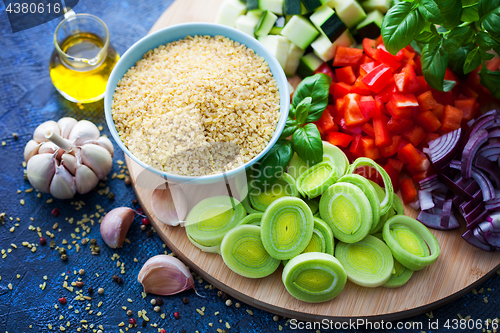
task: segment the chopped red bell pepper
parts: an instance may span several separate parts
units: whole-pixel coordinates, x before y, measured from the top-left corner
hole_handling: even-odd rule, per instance
[[[426,133],[423,128],[415,124],[411,127],[411,128],[402,134],[403,139],[407,140],[409,142],[415,146],[416,146],[425,139],[426,135]]]
[[[408,143],[398,151],[403,155],[410,166],[413,166],[418,165],[428,158],[410,143]]]
[[[476,109],[475,108],[476,98],[468,98],[466,99],[461,99],[455,100],[454,105],[457,108],[463,111],[463,117],[462,122],[467,122],[474,118],[476,114],[475,113]]]
[[[334,105],[330,105],[330,104],[326,106],[326,108],[329,112],[332,117],[335,117],[337,112],[337,111]]]
[[[393,186],[394,191],[397,192],[399,189],[400,185],[399,178],[399,174],[395,168],[389,163],[387,163],[387,164],[383,166],[384,170],[386,171],[390,178]]]
[[[437,172],[432,167],[428,167],[430,168],[426,170],[412,175],[412,179],[415,183],[419,183],[420,181],[429,177],[435,174]]]
[[[417,96],[418,104],[419,102],[419,107],[422,112],[425,111],[433,110],[438,104],[436,100],[434,98],[431,91],[429,90]]]
[[[468,98],[473,98],[477,99],[479,95],[477,92],[468,87],[464,84],[461,84],[460,87],[461,93]]]
[[[441,129],[445,132],[450,132],[460,128],[462,119],[463,117],[463,111],[457,108],[450,105],[446,105],[444,108],[443,116],[441,122],[442,124]]]
[[[386,108],[389,113],[392,117],[396,119],[411,118],[412,113],[414,108],[412,107],[406,107],[400,108],[396,107],[392,101],[391,99],[390,101],[385,104]]]
[[[390,157],[397,153],[402,139],[400,135],[392,135],[391,138],[391,143],[389,146],[383,147],[379,147],[382,156],[385,157]]]
[[[419,90],[419,83],[417,79],[416,73],[411,65],[405,65],[399,74],[394,74],[395,83],[399,92],[404,93],[411,93],[415,92]]]
[[[418,101],[414,94],[410,93],[397,93],[392,95],[390,100],[393,104],[394,106],[398,108],[413,107],[417,107],[419,106]]]
[[[407,141],[402,139],[400,144],[398,148],[397,154],[396,158],[402,162],[402,163],[407,164],[408,164],[408,162],[405,157],[403,153],[402,155],[402,150],[408,143]]]
[[[392,138],[387,127],[388,118],[384,115],[379,115],[381,116],[374,117],[373,120],[373,126],[375,137],[375,143],[377,147],[386,147],[391,145],[392,143]]]
[[[435,115],[437,118],[441,120],[444,112],[444,105],[438,103],[434,109],[432,109],[432,111]]]
[[[419,85],[419,88],[415,93],[417,96],[431,89],[430,88],[430,87],[426,81],[424,76],[417,76],[417,81]]]
[[[362,124],[368,120],[368,116],[367,118],[361,111],[357,103],[360,99],[360,95],[351,93],[344,96],[345,104],[345,109],[344,116],[345,122],[347,126],[353,126]]]
[[[338,132],[329,132],[327,138],[329,143],[333,145],[342,147],[346,148],[349,145],[353,138],[353,136],[348,135],[344,133]]]
[[[334,101],[340,98],[342,98],[350,92],[352,88],[353,87],[343,82],[339,82],[334,85],[333,94]]]
[[[345,121],[343,118],[340,125],[343,131],[343,132],[347,132],[353,135],[362,133],[362,125],[360,125],[350,126],[346,125]]]
[[[406,166],[406,170],[412,175],[414,175],[423,172],[427,170],[431,167],[431,164],[428,158],[421,151],[417,150],[418,152],[422,157],[422,158],[421,162],[420,162],[415,165],[411,165],[407,164]]]
[[[337,47],[332,67],[354,66],[358,65],[361,59],[363,54],[363,50],[355,48],[340,46]]]
[[[327,75],[331,77],[332,78],[332,82],[337,82],[336,78],[332,69],[328,64],[328,63],[324,62],[319,68],[314,71],[315,74],[322,73]]]
[[[404,163],[399,160],[395,159],[388,159],[388,164],[389,162],[398,173],[401,173],[404,165]]]
[[[330,109],[326,108],[323,113],[321,117],[318,121],[315,122],[316,125],[323,130],[323,132],[327,133],[333,131],[337,131],[338,129],[338,125],[333,122],[333,118],[330,113]]]
[[[417,191],[414,185],[413,180],[409,178],[406,178],[401,180],[400,189],[401,187],[401,193],[403,200],[404,204],[409,204],[417,200]]]
[[[366,76],[372,70],[377,66],[379,65],[374,62],[370,62],[368,63],[364,63],[360,65],[360,75],[362,76]]]
[[[430,88],[430,89],[432,92],[433,96],[438,103],[445,105],[453,105],[454,100],[453,93],[452,91],[447,92],[443,92]]]
[[[379,151],[378,147],[376,147],[374,138],[368,137],[362,137],[361,140],[361,144],[363,148],[363,155],[373,160],[376,160],[381,157],[380,151]]]
[[[376,93],[379,93],[385,87],[389,84],[392,78],[392,72],[390,68],[384,64],[380,64],[365,76],[363,77],[362,82],[367,85],[370,90]]]
[[[384,104],[388,102],[393,94],[397,92],[397,89],[395,83],[392,81],[383,89],[376,95],[376,99],[380,100]]]
[[[363,147],[361,144],[361,140],[362,136],[361,134],[357,134],[353,136],[353,140],[350,147],[349,152],[351,152],[356,158],[359,157],[363,156]]]
[[[401,64],[397,59],[397,58],[388,52],[383,44],[379,44],[381,45],[378,45],[374,55],[373,58],[378,61],[388,66],[393,70],[391,71],[396,71],[401,65]]]
[[[437,133],[427,133],[426,138],[421,142],[419,147],[423,147],[421,148],[428,147],[429,142],[434,140],[440,137],[441,136]]]
[[[416,119],[416,123],[422,127],[426,132],[434,132],[441,128],[441,123],[439,120],[432,111],[426,111],[417,115]]]
[[[398,119],[392,118],[388,121],[387,126],[390,132],[394,134],[401,134],[408,130],[412,127],[413,123],[414,122],[409,119]]]
[[[377,45],[377,41],[372,39],[366,38],[364,38],[363,41],[363,49],[364,51],[369,57],[374,58],[374,57],[376,50]]]
[[[353,85],[354,84],[356,80],[356,76],[354,73],[352,66],[345,66],[347,67],[336,68],[335,70],[335,74],[338,80],[338,82],[343,82],[349,85]]]
[[[371,118],[377,116],[379,116],[381,113],[380,107],[378,106],[376,102],[372,96],[361,96],[360,101],[358,101],[358,105],[361,111],[367,118]]]
[[[380,174],[375,168],[371,166],[365,165],[366,166],[361,166],[355,169],[353,173],[357,174],[378,184],[383,187],[383,180]]]
[[[363,95],[369,95],[371,94],[371,90],[360,80],[362,80],[362,76],[359,76],[352,87],[351,92]]]
[[[362,130],[364,132],[369,136],[373,138],[375,137],[374,128],[372,124],[368,122],[363,125]]]

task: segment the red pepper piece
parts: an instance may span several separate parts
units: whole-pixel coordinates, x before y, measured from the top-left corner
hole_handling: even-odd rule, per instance
[[[398,173],[401,173],[402,169],[403,169],[404,163],[399,160],[395,159],[388,159],[388,164],[389,162]]]
[[[416,146],[425,139],[426,135],[426,133],[423,128],[415,124],[411,127],[411,128],[402,134],[403,139],[407,140],[409,142],[415,146]]]
[[[363,49],[364,51],[369,57],[374,58],[374,57],[376,50],[377,45],[377,41],[372,39],[366,38],[364,38],[363,41]]]
[[[392,73],[391,68],[381,63],[365,76],[363,77],[362,82],[367,85],[370,90],[376,93],[378,93],[390,83],[392,78]]]
[[[388,101],[385,106],[387,110],[392,117],[396,119],[401,119],[405,118],[407,119],[411,118],[412,113],[413,111],[413,107],[409,107],[399,108],[394,105],[392,101]]]
[[[338,82],[340,83],[336,83],[333,90],[333,96],[334,100],[338,100],[336,99],[342,98],[350,92],[352,88],[352,86],[347,84],[343,82]]]
[[[426,132],[434,132],[441,128],[441,123],[439,120],[432,111],[426,111],[417,115],[416,119],[416,123],[422,127]]]
[[[397,93],[392,95],[390,101],[392,102],[394,106],[398,108],[413,107],[417,107],[419,106],[418,101],[414,94],[410,93]]]
[[[444,132],[448,132],[453,131],[459,128],[460,128],[463,116],[463,111],[457,108],[450,105],[446,105],[444,108],[443,116],[441,121],[442,125],[441,128]]]
[[[338,132],[329,132],[327,138],[329,143],[334,144],[332,145],[339,146],[345,148],[349,145],[353,138],[353,136],[348,135],[344,133]]]
[[[444,105],[438,103],[434,109],[432,109],[432,111],[438,119],[442,119],[442,118],[444,111]]]
[[[363,50],[355,48],[341,46],[337,46],[336,52],[332,66],[335,67],[352,66],[356,66],[360,61],[363,54]]]
[[[361,144],[361,140],[362,136],[361,134],[357,134],[353,136],[353,140],[350,147],[349,152],[351,152],[353,154],[355,158],[363,156],[363,147]]]
[[[393,70],[391,71],[396,71],[401,65],[401,64],[397,59],[397,58],[388,52],[383,44],[379,44],[381,45],[378,45],[374,55],[373,58],[378,61],[388,66]]]
[[[457,108],[463,111],[463,117],[462,122],[467,122],[474,118],[476,114],[475,104],[476,102],[476,98],[468,98],[464,99],[461,99],[455,100],[454,105]]]
[[[393,94],[397,92],[397,89],[395,83],[393,82],[395,81],[391,82],[383,89],[376,95],[376,99],[380,100],[384,104],[388,102]]]
[[[375,62],[371,62],[367,63],[364,63],[360,65],[360,69],[359,69],[361,77],[362,76],[366,76],[370,71],[374,69],[377,65]]]
[[[318,121],[314,123],[323,130],[323,132],[327,133],[329,132],[338,130],[338,126],[333,122],[333,118],[330,113],[330,109],[326,108],[323,113],[321,117]]]
[[[431,91],[429,90],[417,96],[418,104],[419,102],[419,107],[422,112],[424,111],[428,111],[434,109],[438,104],[436,100],[434,98]]]
[[[372,96],[361,96],[360,100],[358,101],[358,105],[361,111],[365,116],[367,118],[371,118],[380,115],[380,109]]]
[[[410,143],[408,143],[398,151],[403,155],[410,166],[414,166],[418,165],[428,158],[426,158],[426,156],[417,149]]]
[[[361,144],[363,148],[363,155],[373,160],[376,160],[381,157],[380,151],[379,151],[378,147],[376,147],[374,138],[368,137],[362,137],[361,140]]]
[[[375,137],[375,143],[377,147],[386,147],[391,145],[392,143],[392,138],[387,127],[387,123],[388,121],[386,116],[382,115],[378,116],[373,118],[373,125]]]
[[[413,123],[410,119],[398,119],[392,118],[388,121],[387,126],[390,132],[394,134],[401,134],[406,131],[410,129],[412,127]]]
[[[443,92],[430,88],[430,89],[432,92],[433,96],[438,103],[445,105],[453,105],[454,100],[453,93],[452,91],[447,92]]]
[[[397,192],[399,189],[400,185],[399,178],[399,174],[390,163],[388,163],[383,166],[383,167],[385,171],[386,171],[390,178],[395,192]]]
[[[412,179],[408,178],[405,179],[401,180],[401,184],[400,185],[401,189],[401,193],[403,200],[404,204],[409,204],[417,200],[417,191],[415,187]]]
[[[364,132],[369,136],[373,138],[375,137],[374,128],[372,124],[368,122],[363,125],[362,130]]]
[[[417,96],[429,90],[430,90],[430,86],[427,83],[424,77],[425,76],[417,76],[417,81],[419,85],[419,88],[415,93]]]
[[[349,85],[353,85],[355,83],[356,79],[352,66],[345,66],[347,67],[343,67],[335,69],[335,74],[339,82],[341,82],[345,83]]]
[[[322,73],[327,75],[331,77],[332,78],[332,82],[337,82],[336,78],[332,69],[328,64],[328,63],[325,62],[314,72],[315,74]]]
[[[345,108],[344,119],[347,126],[353,126],[362,124],[369,119],[363,115],[357,103],[360,99],[360,95],[351,93],[344,96],[345,104]]]
[[[359,76],[352,87],[351,92],[363,95],[367,95],[371,94],[371,91],[362,81],[363,76]]]
[[[379,147],[382,156],[385,157],[390,157],[397,153],[402,139],[400,135],[392,135],[391,138],[391,144],[385,147]]]

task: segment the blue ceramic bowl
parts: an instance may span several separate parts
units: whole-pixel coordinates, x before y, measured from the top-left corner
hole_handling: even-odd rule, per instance
[[[259,42],[254,38],[238,30],[225,26],[209,23],[188,23],[168,27],[146,36],[137,42],[122,56],[113,69],[108,81],[105,93],[104,104],[106,121],[110,131],[116,143],[130,158],[143,167],[157,174],[170,181],[182,183],[189,182],[200,184],[214,183],[220,181],[225,177],[231,178],[243,172],[266,154],[279,138],[284,128],[288,116],[290,96],[287,79],[280,65],[273,55]],[[111,106],[114,92],[118,82],[135,63],[141,59],[146,52],[159,46],[194,35],[207,35],[211,36],[222,35],[247,46],[252,49],[259,55],[265,59],[278,85],[280,97],[280,118],[274,134],[265,149],[247,163],[225,173],[196,177],[171,174],[157,169],[142,162],[129,151],[120,138],[115,127],[111,112]]]

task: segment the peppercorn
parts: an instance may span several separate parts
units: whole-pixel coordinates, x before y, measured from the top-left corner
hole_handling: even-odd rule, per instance
[[[59,298],[59,300],[60,304],[64,305],[67,304],[67,299],[64,297],[63,297]]]
[[[237,302],[236,304],[235,302],[235,308],[240,308],[241,306],[241,304]]]
[[[184,304],[188,304],[189,302],[189,298],[185,297],[187,298],[183,298],[183,300],[182,300]]]
[[[218,298],[219,297],[222,297],[223,293],[224,294],[220,289],[217,293]]]
[[[146,327],[147,326],[147,322],[144,320],[142,323],[142,327]]]
[[[103,288],[99,288],[98,290],[98,294],[102,294],[101,295],[104,293],[104,289]]]
[[[129,324],[134,325],[136,324],[136,320],[133,318],[129,318]]]
[[[40,243],[40,245],[46,245],[47,242],[45,238],[43,237],[41,237],[39,241]]]
[[[65,249],[61,247],[61,248],[58,249],[58,251],[60,255],[65,254],[66,254],[66,250]]]
[[[129,177],[125,177],[124,182],[126,186],[127,184],[127,186],[131,184],[131,178]]]
[[[113,281],[120,285],[123,283],[123,279],[122,278],[117,276],[118,275],[113,275],[112,277]]]
[[[79,288],[83,287],[84,283],[85,282],[79,281],[78,281],[74,284]]]
[[[150,303],[154,306],[155,304],[156,306],[156,299],[151,299]]]
[[[127,313],[128,316],[132,316],[133,315],[133,311],[132,310],[128,310]]]
[[[180,316],[179,312],[174,312],[174,317],[175,319],[179,319],[180,317]]]
[[[86,245],[88,242],[88,238],[84,238],[81,240],[81,244],[83,245]]]
[[[97,243],[96,239],[91,239],[90,242],[91,245],[96,245]]]
[[[61,258],[62,261],[67,261],[68,260],[68,256],[66,254],[62,254],[60,258]]]
[[[276,314],[274,317],[273,315],[273,321],[277,322],[278,320],[279,322],[279,318]]]
[[[146,231],[147,227],[145,225],[141,225],[140,228],[142,231]]]
[[[17,133],[12,133],[13,139],[16,140],[17,140],[19,136],[18,135]]]
[[[55,208],[54,208],[51,213],[52,213],[52,215],[56,217],[60,215],[60,213],[59,209]]]
[[[133,205],[137,205],[138,204],[138,200],[137,199],[133,199],[132,202]]]
[[[93,254],[95,255],[100,253],[100,248],[99,246],[95,246],[91,249],[92,253]]]
[[[224,294],[221,296],[221,299],[225,302],[229,299],[228,295],[226,293],[222,293]]]
[[[115,198],[115,194],[112,192],[111,191],[108,195],[108,197],[109,199],[114,200]]]
[[[164,302],[162,298],[157,298],[156,300],[156,304],[160,306],[164,304]]]
[[[94,290],[92,287],[89,287],[87,292],[89,293],[87,294],[91,294],[89,295],[93,294]]]
[[[80,269],[79,272],[80,275],[84,275],[85,274],[85,270],[84,269]]]
[[[152,237],[153,235],[153,231],[152,230],[148,230],[146,234],[147,234],[148,237]]]
[[[160,312],[161,308],[159,306],[155,306],[154,309],[155,312]]]
[[[225,302],[226,306],[228,306],[228,307],[232,305],[232,301],[229,299]]]
[[[139,208],[138,206],[137,211],[139,214],[143,214],[143,210],[140,206]]]
[[[166,330],[165,329],[161,329],[160,332],[161,333],[166,333]]]
[[[147,218],[143,218],[141,221],[142,225],[149,225],[149,220]]]

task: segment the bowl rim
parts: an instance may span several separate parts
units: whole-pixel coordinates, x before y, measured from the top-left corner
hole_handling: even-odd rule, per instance
[[[136,42],[123,54],[115,65],[108,79],[104,99],[104,109],[107,126],[115,142],[128,157],[145,169],[151,171],[167,180],[181,183],[188,182],[207,184],[234,177],[243,172],[262,158],[274,145],[278,140],[285,127],[290,105],[290,95],[287,77],[277,59],[256,39],[245,33],[233,28],[215,23],[201,22],[192,22],[169,26],[147,35]],[[179,175],[165,172],[147,164],[139,159],[127,148],[117,132],[111,112],[111,105],[114,93],[119,80],[123,78],[126,72],[152,48],[147,46],[151,44],[155,44],[154,48],[180,39],[179,38],[166,38],[170,32],[176,32],[180,30],[197,30],[201,33],[186,33],[183,38],[196,35],[211,36],[221,35],[245,45],[252,50],[266,61],[277,84],[280,98],[280,117],[272,137],[264,149],[249,161],[229,171],[215,174],[200,176],[191,176]],[[139,58],[134,55],[140,49],[144,49]],[[131,66],[123,65],[133,61]],[[167,39],[170,41],[163,42]]]

